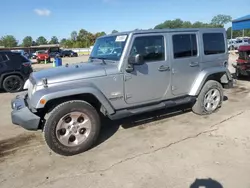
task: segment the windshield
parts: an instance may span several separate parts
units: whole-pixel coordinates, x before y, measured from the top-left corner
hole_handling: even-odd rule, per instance
[[[37,54],[45,54],[47,52],[44,50],[39,50],[41,51],[37,51]]]
[[[97,39],[92,51],[91,54],[90,58],[99,58],[103,59],[119,61],[121,57],[123,51],[127,40],[127,35],[121,35],[117,36],[113,36],[105,37]]]

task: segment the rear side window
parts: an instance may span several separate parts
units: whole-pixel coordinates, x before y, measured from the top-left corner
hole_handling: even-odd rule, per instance
[[[14,53],[11,55],[15,58],[14,59],[21,63],[28,62],[30,61],[25,57],[19,53]]]
[[[225,44],[224,37],[223,33],[204,33],[203,35],[204,53],[206,55],[220,54],[225,53]]]
[[[29,62],[29,60],[25,57],[22,55],[20,55],[20,58],[22,62]]]
[[[180,58],[184,58],[188,57],[197,56],[197,43],[196,34],[177,34],[179,35],[175,35],[172,37],[173,43],[173,48],[174,58],[176,59]]]
[[[162,36],[143,36],[141,37],[136,37],[134,41],[130,55],[132,55],[141,54],[146,62],[159,61],[165,60],[165,54],[164,41],[164,37]]]

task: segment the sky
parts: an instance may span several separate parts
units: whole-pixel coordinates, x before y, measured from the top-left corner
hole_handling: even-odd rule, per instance
[[[44,0],[40,1],[30,0],[1,0],[1,8],[0,15],[2,23],[0,30],[0,37],[6,35],[14,35],[20,43],[25,36],[32,36],[34,40],[40,36],[43,36],[49,40],[52,36],[56,36],[60,39],[65,38],[69,38],[72,31],[77,31],[84,29],[90,32],[95,33],[101,31],[108,33],[115,29],[119,31],[127,31],[137,29],[145,29],[154,28],[154,26],[167,20],[179,18],[185,21],[196,22],[194,21],[210,22],[213,16],[221,14],[231,15],[233,19],[250,14],[250,5],[249,0],[237,0],[237,2],[232,0],[73,0],[69,1],[63,0]],[[229,23],[227,27],[231,25]]]

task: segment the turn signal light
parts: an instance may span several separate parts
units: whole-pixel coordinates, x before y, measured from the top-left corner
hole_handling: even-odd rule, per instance
[[[44,105],[45,103],[46,105],[46,100],[45,99],[41,99],[40,102],[40,104]]]

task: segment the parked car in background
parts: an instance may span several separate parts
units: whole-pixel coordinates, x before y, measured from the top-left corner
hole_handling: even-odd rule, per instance
[[[36,52],[36,55],[37,63],[42,63],[40,62],[47,60],[45,61],[50,62],[50,57],[46,50],[40,50]]]
[[[57,56],[61,56],[61,53],[59,52],[53,52],[49,53],[50,58],[55,58]]]
[[[235,69],[235,73],[237,78],[241,78],[243,76],[249,76],[250,74],[250,45],[243,45],[239,47],[238,52],[239,55],[237,60],[236,64],[232,64]]]
[[[24,82],[28,79],[29,75],[33,72],[31,65],[31,61],[19,53],[8,51],[0,51],[0,88],[3,89],[8,92],[17,92],[22,90],[23,88]]]
[[[234,50],[235,49],[236,39],[229,39],[228,42],[228,50]]]
[[[31,54],[31,59],[36,59],[37,57],[37,56],[36,52],[35,52]]]
[[[185,104],[192,108],[193,112],[200,115],[208,115],[218,111],[223,102],[223,88],[229,88],[233,86],[233,79],[228,69],[224,66],[228,61],[228,54],[225,29],[219,28],[211,29],[171,29],[136,31],[112,34],[97,38],[88,62],[40,71],[32,74],[25,84],[28,91],[12,100],[11,106],[13,110],[11,114],[13,123],[19,125],[28,130],[43,130],[45,140],[48,146],[56,153],[68,156],[84,152],[94,145],[98,138],[101,126],[101,117],[105,116],[113,120],[148,112],[178,106]]]
[[[238,38],[235,40],[234,49],[237,50],[238,50],[241,45],[246,45],[250,44],[250,38],[248,37],[240,37],[242,38]]]
[[[78,55],[79,54],[71,50],[63,50],[61,53],[61,57],[77,57]]]

